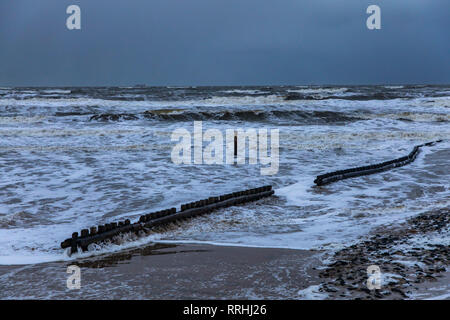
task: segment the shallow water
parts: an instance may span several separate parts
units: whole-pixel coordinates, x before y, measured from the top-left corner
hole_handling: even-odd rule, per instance
[[[333,250],[358,239],[376,226],[396,222],[429,209],[449,206],[450,128],[450,86],[308,87],[287,87],[69,88],[0,88],[0,264],[27,264],[70,259],[59,246],[60,242],[81,229],[125,218],[135,220],[141,214],[176,206],[188,202],[261,185],[273,184],[277,196],[247,205],[225,209],[190,221],[176,228],[167,229],[135,242],[101,247],[98,252],[117,251],[155,241],[174,242],[197,242],[247,246]],[[175,143],[171,141],[171,132],[180,127],[193,132],[193,120],[203,120],[203,129],[264,128],[280,130],[280,171],[274,176],[260,176],[261,165],[174,165],[170,156]],[[313,185],[314,176],[330,171],[379,162],[407,155],[415,144],[443,139],[441,143],[425,148],[412,164],[379,174],[342,181],[318,188]],[[104,114],[122,115],[114,120],[101,120]]]

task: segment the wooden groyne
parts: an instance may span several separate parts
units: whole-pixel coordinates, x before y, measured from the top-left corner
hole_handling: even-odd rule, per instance
[[[112,239],[118,235],[132,232],[137,234],[141,231],[147,231],[153,228],[166,225],[173,222],[186,219],[205,214],[210,213],[216,210],[261,199],[261,198],[268,197],[274,194],[271,186],[264,186],[258,188],[250,189],[223,195],[185,204],[182,204],[179,211],[175,208],[154,212],[140,216],[137,222],[131,223],[129,219],[122,221],[109,223],[88,229],[83,229],[80,233],[74,232],[71,238],[64,240],[61,244],[61,249],[70,248],[70,254],[77,252],[79,247],[84,251],[88,251],[88,246],[93,243],[98,243]]]
[[[324,185],[341,180],[351,178],[377,173],[392,169],[398,167],[404,166],[414,161],[419,153],[421,147],[426,146],[430,146],[443,140],[439,140],[437,141],[431,142],[420,145],[415,146],[411,152],[406,156],[388,161],[376,164],[365,166],[358,167],[342,170],[332,172],[317,176],[314,182],[316,185],[320,186]]]

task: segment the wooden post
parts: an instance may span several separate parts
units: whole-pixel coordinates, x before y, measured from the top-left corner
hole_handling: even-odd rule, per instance
[[[237,158],[238,151],[237,138],[238,140],[237,134],[235,131],[234,138],[234,157]]]

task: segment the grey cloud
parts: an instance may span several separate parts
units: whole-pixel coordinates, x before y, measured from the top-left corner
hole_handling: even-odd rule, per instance
[[[448,39],[450,3],[444,0],[373,0],[369,1],[355,0],[340,1],[328,0],[143,0],[116,1],[98,0],[66,1],[0,0],[0,86],[15,85],[57,86],[74,85],[130,85],[141,83],[152,85],[235,85],[258,84],[311,84],[406,83],[450,83],[450,43]],[[70,31],[65,28],[66,8],[71,4],[78,4],[82,10],[82,31]],[[371,31],[365,27],[366,9],[371,4],[378,4],[382,10],[382,30]]]

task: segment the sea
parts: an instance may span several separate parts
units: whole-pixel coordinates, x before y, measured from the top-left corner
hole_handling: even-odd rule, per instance
[[[152,87],[138,85],[130,87],[60,87],[0,88],[0,265],[25,265],[72,260],[94,255],[106,255],[151,243],[194,243],[233,246],[334,251],[358,241],[377,227],[392,225],[429,210],[450,207],[450,86],[420,85],[336,86],[176,87]],[[98,245],[88,252],[70,255],[59,246],[62,241],[81,229],[124,219],[137,220],[140,215],[219,195],[271,184],[276,195],[253,203],[227,208],[130,241]],[[193,132],[194,121],[201,121],[204,130],[257,129],[279,130],[279,168],[275,175],[261,175],[262,163],[177,164],[172,161],[173,133],[180,128]],[[416,160],[409,165],[377,174],[344,180],[317,188],[313,182],[316,176],[327,172],[376,163],[404,156],[416,145],[437,140],[443,141],[422,149]]]

